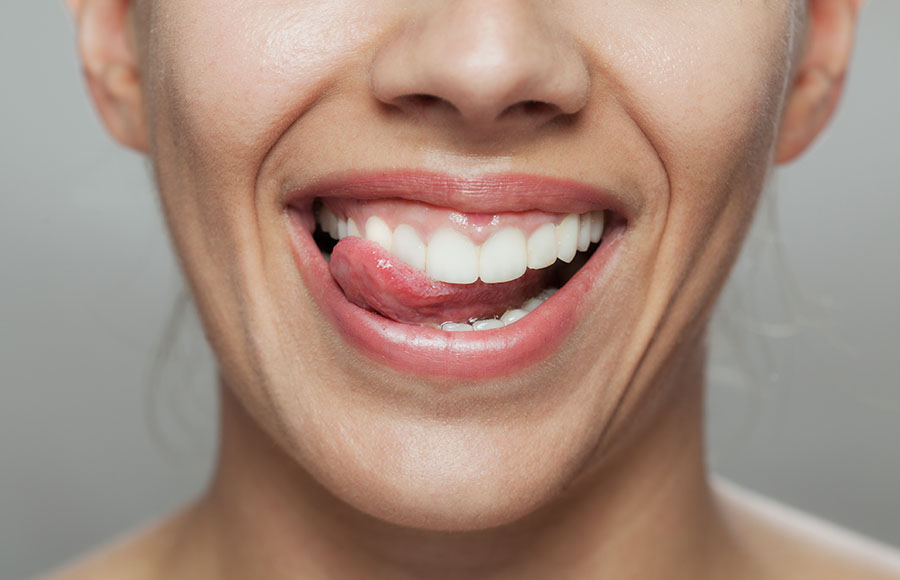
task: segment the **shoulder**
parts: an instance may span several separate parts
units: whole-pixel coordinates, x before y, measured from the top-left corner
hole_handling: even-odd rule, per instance
[[[751,557],[773,578],[815,578],[819,580],[900,580],[900,552],[896,549],[745,489],[725,480],[716,478],[713,483],[717,498],[726,520]]]
[[[150,580],[153,576],[150,567],[150,558],[146,558],[148,541],[145,531],[101,547],[84,556],[41,578],[40,580],[111,580],[116,578],[132,580]]]
[[[40,580],[156,580],[167,576],[164,572],[171,557],[173,544],[179,536],[186,516],[186,512],[179,512],[164,519],[134,530],[111,542],[39,579]]]

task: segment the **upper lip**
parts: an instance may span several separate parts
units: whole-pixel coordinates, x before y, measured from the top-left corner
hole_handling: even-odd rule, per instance
[[[310,185],[289,191],[284,197],[284,206],[307,208],[316,197],[340,197],[356,199],[373,199],[400,198],[469,213],[493,213],[535,210],[557,213],[580,213],[596,210],[611,210],[628,219],[636,210],[632,201],[601,187],[592,186],[577,181],[527,174],[503,173],[482,175],[475,177],[460,177],[439,173],[412,170],[369,172],[351,175],[334,175],[323,178]]]

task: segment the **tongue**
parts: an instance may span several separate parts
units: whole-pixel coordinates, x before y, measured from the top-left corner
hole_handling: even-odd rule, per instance
[[[506,310],[517,307],[545,287],[551,269],[527,270],[525,275],[511,282],[487,284],[480,281],[470,284],[451,284],[433,280],[424,273],[407,265],[375,243],[360,237],[348,236],[337,243],[332,252],[330,262],[331,273],[350,301],[359,306],[399,322],[411,324],[433,323],[438,324],[448,321],[463,322],[473,318],[488,318],[501,314]]]

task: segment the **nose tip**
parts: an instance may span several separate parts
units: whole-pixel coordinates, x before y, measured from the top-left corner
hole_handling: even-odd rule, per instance
[[[481,0],[450,2],[410,23],[395,36],[388,39],[376,56],[371,72],[371,90],[377,99],[406,113],[423,112],[435,116],[450,116],[468,126],[483,129],[506,123],[521,125],[538,125],[558,116],[576,114],[586,104],[589,91],[589,75],[581,56],[565,36],[550,29],[530,3],[517,0],[486,2]]]

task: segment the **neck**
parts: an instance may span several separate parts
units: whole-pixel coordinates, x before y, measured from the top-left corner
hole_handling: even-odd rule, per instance
[[[221,389],[221,444],[218,468],[209,491],[190,514],[191,556],[192,578],[404,578],[542,578],[568,576],[575,577],[665,579],[712,577],[712,570],[730,550],[704,467],[702,354],[678,372],[677,383],[666,389],[642,426],[636,427],[593,464],[555,501],[523,519],[501,527],[473,532],[435,532],[399,527],[363,514],[332,496],[292,460],[254,422],[226,386]],[[209,555],[205,565],[195,559],[202,553]]]

